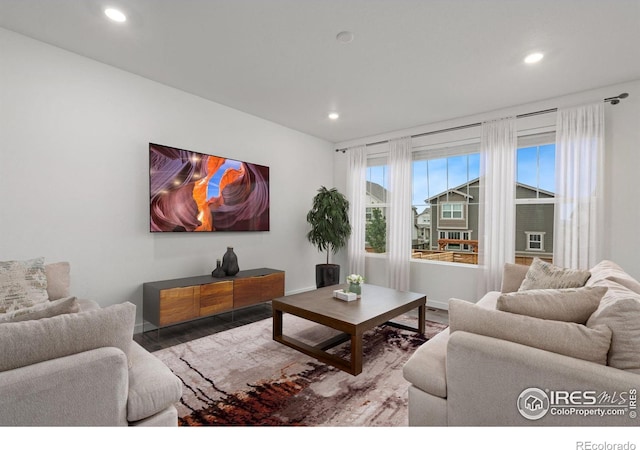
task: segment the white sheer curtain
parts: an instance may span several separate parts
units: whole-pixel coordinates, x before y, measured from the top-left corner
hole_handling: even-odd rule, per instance
[[[352,231],[348,243],[348,274],[357,274],[365,276],[365,214],[366,192],[366,168],[367,164],[366,153],[366,146],[362,145],[348,149],[348,176],[347,197],[350,203],[349,212],[349,219]]]
[[[604,135],[604,104],[600,103],[565,109],[559,109],[557,116],[556,133],[556,194],[557,204],[555,212],[554,264],[575,269],[588,269],[597,263],[602,256],[602,243],[597,234],[602,231],[602,200],[603,182],[602,178]]]
[[[480,168],[481,180],[480,185],[479,264],[482,271],[478,279],[478,293],[483,294],[492,290],[500,290],[504,263],[515,261],[515,185],[517,134],[515,117],[485,122],[482,125]]]
[[[387,219],[387,240],[388,284],[390,288],[405,291],[409,291],[410,272],[412,211],[411,206],[411,169],[412,157],[410,136],[397,139],[390,140],[389,167],[389,213]]]

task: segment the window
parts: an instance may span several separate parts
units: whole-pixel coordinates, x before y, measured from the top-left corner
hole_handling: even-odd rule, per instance
[[[534,251],[544,251],[544,238],[545,232],[534,232],[526,231],[527,250]]]
[[[472,235],[471,229],[477,229],[479,204],[479,144],[466,144],[453,147],[441,148],[414,148],[412,188],[412,203],[414,215],[412,253],[414,258],[443,261],[471,262],[468,258],[463,261],[454,252],[470,253],[476,251],[469,244],[442,242],[444,240],[470,240]]]
[[[443,231],[439,230],[439,240],[463,240],[467,241],[471,239],[472,232],[471,230],[465,231]],[[457,243],[447,243],[445,249],[446,250],[462,250],[469,251],[471,248],[469,244]]]
[[[450,261],[477,264],[478,238],[477,231],[479,227],[480,162],[479,143],[466,143],[449,147],[436,146],[414,147],[413,152],[412,179],[412,257],[429,260]],[[535,256],[551,261],[553,253],[555,197],[555,132],[519,137],[516,157],[516,192],[514,201],[516,220],[516,263],[529,263]],[[366,194],[367,198],[365,240],[367,253],[384,253],[386,249],[388,204],[388,169],[386,157],[379,154],[368,158]]]
[[[547,133],[520,138],[517,151],[516,182],[516,194],[515,205],[516,211],[515,256],[516,262],[528,264],[535,257],[540,257],[552,261],[553,251],[555,200],[555,133]]]
[[[386,250],[386,220],[388,203],[388,167],[384,159],[369,160],[366,175],[366,201],[365,242],[365,248],[367,252],[376,253],[384,253]]]
[[[443,203],[441,209],[442,219],[463,219],[463,205],[460,203]]]

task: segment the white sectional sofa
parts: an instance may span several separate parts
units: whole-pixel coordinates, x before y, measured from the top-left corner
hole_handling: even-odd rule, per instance
[[[640,386],[640,284],[615,263],[604,260],[589,271],[583,287],[553,289],[544,287],[544,280],[531,276],[534,264],[540,269],[539,259],[529,266],[506,265],[501,292],[489,292],[475,304],[455,299],[450,299],[449,328],[421,346],[404,366],[404,377],[409,383],[409,426],[636,426],[640,424],[637,414],[636,394]],[[563,269],[547,264],[546,269],[562,274]]]
[[[182,383],[163,363],[132,340],[135,317],[135,305],[126,303],[100,308],[95,302],[69,297],[69,264],[64,262],[47,265],[46,270],[48,301],[0,316],[0,426],[178,426],[177,411],[174,405],[181,397]]]

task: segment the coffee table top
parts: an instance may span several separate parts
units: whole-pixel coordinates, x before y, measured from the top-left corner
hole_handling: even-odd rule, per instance
[[[404,292],[384,287],[367,284],[362,284],[362,298],[352,301],[344,301],[333,297],[333,290],[344,289],[348,285],[337,285],[329,286],[310,291],[279,298],[272,301],[273,305],[278,309],[296,314],[302,312],[301,316],[311,318],[315,315],[334,319],[345,324],[362,325],[369,321],[375,321],[382,316],[395,317],[407,311],[413,305],[417,307],[426,303],[426,295],[410,292]]]

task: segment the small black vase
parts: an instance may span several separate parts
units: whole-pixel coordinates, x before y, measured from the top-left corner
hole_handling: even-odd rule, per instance
[[[222,268],[227,276],[235,276],[239,272],[239,268],[238,264],[237,257],[233,250],[233,247],[227,247],[227,252],[224,254],[222,262]]]
[[[221,265],[221,261],[219,258],[216,262],[216,269],[212,272],[212,276],[217,278],[221,278],[226,276],[226,274]]]

